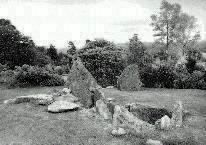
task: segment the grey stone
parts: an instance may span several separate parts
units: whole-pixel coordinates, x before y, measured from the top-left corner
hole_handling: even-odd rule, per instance
[[[83,107],[89,108],[93,106],[92,93],[90,90],[90,88],[97,88],[98,86],[97,82],[96,81],[89,71],[86,69],[80,59],[81,58],[76,58],[78,59],[74,60],[73,64],[67,79],[67,84],[68,88],[70,88],[73,95],[79,98],[81,103],[85,106]]]
[[[170,129],[171,125],[171,119],[166,115],[164,116],[160,119],[158,119],[155,123],[156,128],[159,129],[166,130]]]
[[[161,141],[157,140],[148,139],[146,143],[148,145],[163,145],[163,143]]]
[[[111,134],[115,136],[121,136],[126,134],[126,133],[125,129],[118,127],[120,128],[112,130]]]
[[[112,119],[112,115],[108,108],[107,109],[107,104],[101,99],[99,100],[97,100],[96,103],[96,107],[97,111],[100,115],[101,116],[106,120]]]
[[[172,126],[177,127],[178,127],[182,126],[183,120],[183,109],[182,102],[181,101],[177,101],[175,105],[174,106],[172,113],[172,117],[171,120]]]
[[[137,91],[141,89],[142,83],[140,80],[139,75],[139,70],[137,65],[133,64],[128,66],[127,66],[119,77],[117,83],[118,89],[124,91]]]
[[[77,108],[81,107],[77,104],[65,101],[56,101],[54,102],[48,106],[48,111],[54,113],[59,113],[71,110],[79,109]]]
[[[30,102],[35,103],[41,105],[46,105],[51,104],[54,100],[53,101],[53,97],[52,95],[42,94],[37,94],[35,95],[22,96],[12,99],[11,99],[4,101],[4,103],[11,104],[17,104],[21,103]]]
[[[72,91],[68,88],[63,88],[62,91],[63,92],[67,94],[70,94],[71,92]]]

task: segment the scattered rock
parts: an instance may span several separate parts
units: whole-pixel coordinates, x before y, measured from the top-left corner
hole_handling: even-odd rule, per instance
[[[112,130],[111,134],[114,136],[121,136],[126,134],[126,133],[125,129],[118,127],[120,128]]]
[[[114,102],[116,100],[113,98],[107,98],[108,102]]]
[[[178,127],[182,126],[183,118],[183,109],[182,102],[181,101],[177,101],[175,105],[174,106],[172,113],[172,115],[171,122],[173,126]]]
[[[51,104],[54,100],[53,101],[53,97],[52,95],[42,94],[39,94],[35,95],[22,96],[12,99],[11,99],[4,101],[4,103],[9,104],[17,104],[21,103],[30,102],[41,105],[47,105]]]
[[[87,108],[89,108],[93,105],[92,98],[92,93],[90,90],[90,88],[97,88],[98,86],[97,82],[96,81],[89,71],[86,69],[80,59],[81,58],[76,58],[78,59],[74,60],[73,64],[67,79],[67,84],[68,88],[70,88],[73,95],[79,98],[81,103]]]
[[[97,111],[100,115],[101,116],[106,120],[108,120],[112,119],[112,115],[108,108],[107,109],[107,104],[101,99],[99,100],[97,100],[96,103],[96,107]]]
[[[128,66],[127,66],[122,73],[118,79],[117,83],[118,87],[119,90],[128,91],[137,91],[141,89],[142,83],[140,80],[139,75],[139,69],[137,65],[133,64]]]
[[[62,88],[62,92],[67,93],[65,94],[70,94],[71,92],[72,91],[68,88],[64,88],[63,90]]]
[[[170,128],[171,124],[171,119],[166,115],[160,119],[158,119],[155,123],[156,128],[159,129],[168,130]]]
[[[65,101],[56,101],[54,102],[48,106],[48,111],[54,113],[59,113],[68,111],[73,110],[75,110],[79,108],[80,106],[77,104]]]
[[[108,86],[105,88],[109,89],[113,89],[115,87],[113,86]]]
[[[163,145],[163,143],[161,141],[157,140],[148,139],[146,143],[148,145]]]

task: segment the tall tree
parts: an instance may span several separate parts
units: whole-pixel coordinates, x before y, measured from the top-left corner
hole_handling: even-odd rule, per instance
[[[137,34],[133,34],[135,35],[130,39],[129,44],[129,49],[127,60],[128,64],[134,64],[134,63],[138,65],[140,67],[141,67],[145,64],[142,64],[145,62],[143,62],[144,60],[145,48],[143,44],[139,39]]]
[[[54,45],[51,44],[49,48],[47,50],[47,54],[51,59],[52,60],[56,63],[58,60],[58,55],[57,50]]]
[[[180,44],[184,47],[186,47],[192,43],[198,40],[200,36],[198,32],[199,31],[196,31],[197,24],[196,23],[197,19],[194,17],[182,12],[181,7],[179,4],[172,4],[170,3],[165,0],[163,0],[161,4],[160,11],[158,15],[153,14],[151,17],[152,21],[151,25],[153,29],[155,32],[154,37],[158,37],[157,41],[162,42],[166,44],[166,51],[165,49],[166,53],[168,49],[170,44]]]
[[[35,53],[35,45],[33,41],[29,37],[25,36],[19,32],[16,28],[10,21],[11,20],[4,19],[0,19],[0,63],[5,64],[7,64],[9,67],[14,68],[14,66],[20,66],[24,64],[33,64],[34,61],[36,56]]]

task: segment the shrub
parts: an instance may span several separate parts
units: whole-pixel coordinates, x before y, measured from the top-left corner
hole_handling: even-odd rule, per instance
[[[11,87],[20,87],[37,86],[59,86],[64,85],[64,80],[57,74],[55,74],[54,70],[53,72],[49,71],[45,68],[40,67],[36,66],[23,65],[22,67],[16,67],[16,68],[13,72],[13,76],[11,80],[11,81],[8,82],[8,86]]]
[[[144,87],[155,87],[166,88],[173,88],[174,81],[175,79],[175,75],[172,67],[166,64],[162,64],[164,65],[152,65],[144,67],[140,72],[140,76],[141,80],[144,85]]]
[[[125,66],[125,64],[124,60],[122,56],[122,52],[119,47],[112,43],[104,40],[97,40],[89,42],[84,48],[82,48],[78,53],[78,54],[87,70],[92,74],[97,81],[98,84],[104,87],[109,86],[116,86],[117,82],[117,76],[121,75],[121,73],[123,70]]]
[[[190,74],[190,73],[186,71],[178,72],[176,70],[176,78],[174,82],[174,88],[183,89],[206,89],[206,83],[204,79],[205,73],[200,71],[194,71],[194,72]]]
[[[62,75],[64,72],[62,67],[60,66],[56,66],[54,69],[55,73],[59,74],[57,75]]]

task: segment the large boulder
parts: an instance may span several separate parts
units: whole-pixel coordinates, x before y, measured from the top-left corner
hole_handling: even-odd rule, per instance
[[[85,68],[83,64],[79,58],[75,59],[77,60],[74,60],[72,67],[67,79],[67,84],[68,88],[70,88],[73,95],[79,98],[81,103],[85,106],[84,107],[88,108],[92,107],[94,103],[93,102],[92,97],[93,93],[89,90],[92,88],[97,88],[98,86],[97,82],[96,81],[89,71]]]
[[[48,112],[56,113],[67,112],[65,111],[75,110],[79,108],[80,106],[77,104],[71,102],[63,101],[56,101],[54,102],[48,106]]]
[[[127,66],[119,77],[117,83],[118,88],[119,90],[128,91],[137,91],[141,89],[142,83],[140,80],[139,73],[139,69],[137,65],[133,64],[128,66]]]

